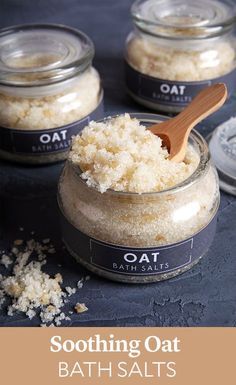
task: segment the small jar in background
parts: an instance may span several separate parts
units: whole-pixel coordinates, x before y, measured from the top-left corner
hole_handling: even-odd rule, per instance
[[[211,244],[215,233],[217,213],[220,199],[218,178],[214,167],[211,162],[207,145],[205,141],[200,134],[193,130],[189,138],[189,145],[193,147],[199,158],[199,162],[195,171],[184,181],[163,191],[138,193],[109,190],[102,193],[87,183],[81,176],[82,172],[79,166],[73,163],[70,158],[66,163],[60,179],[58,199],[61,215],[62,237],[67,248],[77,261],[93,272],[110,279],[130,283],[146,283],[164,280],[182,273],[193,267],[204,256]],[[145,126],[156,124],[163,120],[162,116],[150,114],[132,114],[132,118],[136,118]]]
[[[236,196],[236,118],[235,116],[221,123],[207,138],[209,145],[210,152],[215,165],[218,172],[219,178],[220,188],[229,194]]]
[[[235,2],[231,0],[202,0],[194,1],[174,0],[170,1],[154,0],[137,0],[132,7],[131,11],[135,29],[128,37],[126,44],[126,83],[128,92],[137,102],[155,110],[159,110],[169,113],[177,113],[185,107],[201,89],[214,83],[225,82],[231,95],[236,89],[236,39],[234,34],[235,18]]]
[[[70,144],[72,135],[77,134],[85,124],[92,120],[101,118],[103,114],[103,93],[101,87],[99,74],[92,66],[92,61],[94,54],[94,47],[92,41],[84,34],[78,30],[66,26],[45,24],[46,25],[25,25],[8,28],[0,31],[0,157],[6,159],[24,163],[38,164],[49,163],[65,160]]]

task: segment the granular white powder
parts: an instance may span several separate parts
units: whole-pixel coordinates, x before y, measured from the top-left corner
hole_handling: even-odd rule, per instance
[[[5,268],[8,268],[13,262],[13,261],[8,255],[4,254],[3,254],[0,259],[0,264],[4,265]]]
[[[78,313],[82,313],[87,311],[88,310],[87,306],[83,303],[77,303],[75,306],[75,311]]]
[[[4,292],[3,290],[0,290],[0,310],[2,306],[5,301],[5,297]],[[0,282],[2,277],[0,274]]]
[[[65,287],[66,292],[67,292],[69,297],[74,294],[76,293],[76,288],[72,288],[67,286],[68,287]]]
[[[27,130],[48,129],[62,126],[81,119],[92,112],[98,106],[100,95],[100,81],[97,73],[95,69],[91,68],[79,76],[70,87],[62,85],[59,91],[52,94],[41,96],[20,95],[14,94],[9,94],[0,88],[0,122],[1,126],[23,130]]]
[[[99,123],[95,122],[91,122],[83,131],[81,135],[77,135],[73,140],[72,149],[69,156],[72,162],[80,167],[83,172],[81,176],[90,187],[94,187],[102,193],[111,188],[116,191],[133,192],[139,193],[148,192],[156,192],[170,188],[178,184],[190,176],[196,168],[199,162],[199,156],[193,148],[188,146],[186,157],[184,161],[180,163],[173,162],[168,159],[169,155],[167,149],[163,148],[161,139],[152,133],[136,119],[130,117],[128,113]]]
[[[61,311],[62,307],[68,302],[67,298],[77,292],[76,288],[67,287],[65,292],[61,286],[63,279],[59,272],[53,277],[42,271],[42,267],[46,264],[46,254],[52,246],[49,239],[45,242],[40,243],[32,239],[26,242],[26,246],[21,244],[21,249],[13,248],[9,256],[3,253],[2,260],[6,262],[9,258],[12,264],[14,256],[16,257],[11,275],[6,276],[0,275],[0,306],[4,303],[6,296],[11,297],[12,303],[8,306],[7,315],[12,316],[18,311],[25,313],[29,319],[35,318],[37,309],[40,309],[40,318],[43,326],[51,322],[51,326],[60,326],[62,320],[70,322],[71,318]],[[36,255],[37,260],[29,260],[33,257],[34,259]],[[8,268],[8,263],[5,263],[5,267]]]
[[[140,72],[156,78],[174,81],[199,81],[217,78],[231,72],[235,67],[235,50],[229,41],[222,41],[210,43],[209,46],[203,45],[203,47],[198,49],[183,47],[179,48],[175,45],[159,44],[157,39],[147,39],[140,37],[135,37],[128,43],[127,50],[127,60],[132,66]]]

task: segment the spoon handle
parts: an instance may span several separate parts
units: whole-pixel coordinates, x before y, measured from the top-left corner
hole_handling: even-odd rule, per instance
[[[200,92],[186,108],[178,115],[174,119],[175,123],[174,124],[176,127],[176,123],[181,130],[183,135],[184,128],[186,128],[186,134],[190,132],[192,128],[204,119],[220,108],[224,103],[227,98],[227,89],[224,83],[218,83],[206,88]]]

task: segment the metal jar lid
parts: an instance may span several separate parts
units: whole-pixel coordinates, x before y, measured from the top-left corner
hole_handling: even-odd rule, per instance
[[[218,126],[215,130],[208,138],[209,147],[212,158],[215,164],[218,171],[220,182],[220,187],[225,191],[231,194],[236,195],[236,117],[234,117],[229,119],[229,120]]]
[[[72,77],[86,69],[91,63],[94,53],[94,49],[92,41],[84,34],[80,31],[63,25],[45,24],[35,24],[29,25],[25,24],[0,30],[0,85],[24,87],[33,86],[38,86],[56,83]]]
[[[236,5],[234,0],[186,0],[173,0],[169,1],[163,0],[138,0],[132,6],[131,11],[134,21],[138,28],[153,35],[178,39],[188,39],[214,37],[225,33],[235,25],[236,9]]]

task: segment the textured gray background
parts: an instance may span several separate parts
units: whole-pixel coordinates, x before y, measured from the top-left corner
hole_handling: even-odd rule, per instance
[[[174,279],[157,284],[132,286],[110,282],[91,275],[91,280],[71,298],[71,303],[66,306],[67,311],[77,301],[86,303],[90,311],[79,315],[73,315],[70,326],[221,326],[236,326],[236,199],[223,193],[218,221],[217,233],[214,243],[205,258],[192,270]],[[21,1],[13,0],[0,0],[0,27],[29,22],[45,22],[64,23],[83,30],[93,39],[96,49],[95,65],[101,74],[105,91],[105,106],[106,114],[128,111],[145,111],[126,96],[123,79],[123,51],[125,38],[132,26],[129,15],[131,0],[56,0]],[[30,232],[34,230],[38,239],[51,237],[57,246],[57,254],[48,259],[47,271],[51,273],[62,272],[66,285],[75,285],[79,278],[88,273],[73,261],[66,251],[62,250],[58,225],[56,201],[55,197],[57,180],[62,166],[61,164],[39,168],[23,167],[2,162],[0,166],[0,185],[2,210],[1,221],[3,225],[0,242],[2,247],[8,246],[12,240],[23,236],[19,231],[19,226],[25,227],[24,238],[30,238]],[[236,113],[236,100],[235,95],[224,108],[201,126],[200,131],[205,135],[209,132],[220,122]],[[8,318],[4,307],[0,314],[0,326],[36,326],[40,324],[37,318],[31,321],[21,314]],[[59,269],[57,264],[63,264]]]

